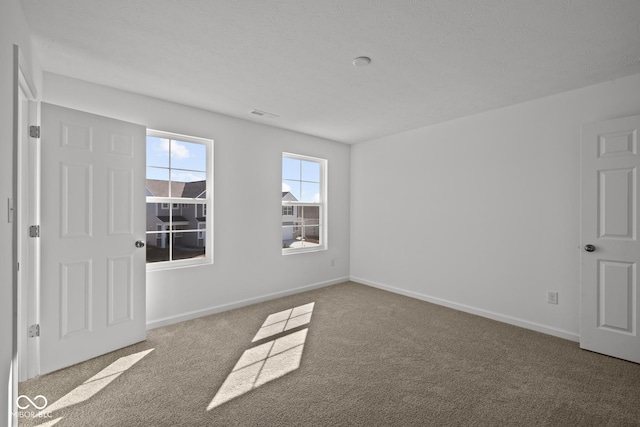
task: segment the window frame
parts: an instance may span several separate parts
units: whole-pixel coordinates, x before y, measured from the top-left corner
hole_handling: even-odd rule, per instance
[[[204,145],[206,149],[206,198],[164,197],[146,196],[146,205],[152,203],[157,205],[161,203],[169,206],[169,214],[174,215],[173,211],[187,205],[203,205],[207,212],[213,212],[214,176],[213,170],[214,160],[214,140],[210,139],[151,129],[147,129],[146,135],[155,137]],[[213,238],[213,215],[207,215],[204,229],[200,229],[200,222],[195,230],[183,230],[196,233],[197,237],[203,230],[205,233],[204,240],[205,254],[204,258],[181,259],[146,263],[146,271],[153,271],[213,264],[214,256],[213,251],[214,247]],[[169,233],[169,253],[171,258],[174,238],[184,234],[180,231],[171,229]],[[157,240],[165,232],[155,232],[151,230],[146,230],[146,240]],[[171,164],[169,164],[168,171],[171,178]],[[146,169],[150,166],[145,166],[145,181],[147,174]],[[155,234],[157,237],[148,237]],[[157,169],[166,169],[161,167]]]
[[[286,158],[318,163],[320,167],[319,187],[320,185],[319,193],[320,199],[318,203],[313,202],[287,201],[282,200],[281,207],[302,207],[306,206],[319,207],[319,225],[318,223],[320,241],[318,245],[314,246],[298,248],[288,248],[282,247],[282,255],[288,255],[313,252],[324,251],[328,249],[328,205],[327,201],[328,197],[327,178],[328,160],[326,159],[288,152],[282,152],[281,161],[281,184],[286,179],[282,175],[282,161]],[[281,230],[284,230],[282,219],[283,214],[280,219]],[[303,182],[302,177],[300,177],[300,182]],[[298,210],[294,209],[294,214]]]

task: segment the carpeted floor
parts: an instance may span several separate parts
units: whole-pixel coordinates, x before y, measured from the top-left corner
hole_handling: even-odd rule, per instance
[[[148,331],[147,341],[20,384],[20,395],[47,397],[50,418],[22,419],[19,425],[94,426],[541,426],[640,426],[640,365],[581,350],[579,344],[361,285],[349,282]],[[275,322],[287,326],[287,331],[269,336]]]

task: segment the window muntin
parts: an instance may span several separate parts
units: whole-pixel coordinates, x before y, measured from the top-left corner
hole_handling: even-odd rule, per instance
[[[326,160],[288,153],[283,153],[282,166],[282,248],[283,254],[303,252],[326,249]]]
[[[212,202],[213,175],[212,171],[213,141],[205,139],[148,130],[147,136],[147,269],[154,269],[203,264],[212,262],[212,218],[206,216]]]

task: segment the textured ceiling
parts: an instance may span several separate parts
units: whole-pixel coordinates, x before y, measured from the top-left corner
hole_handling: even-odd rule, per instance
[[[640,0],[279,0],[271,1],[249,0],[21,0],[43,70],[347,143],[367,140],[640,72]],[[355,68],[351,60],[364,54],[374,60],[369,67]],[[249,113],[253,108],[273,113],[279,118],[258,117]]]

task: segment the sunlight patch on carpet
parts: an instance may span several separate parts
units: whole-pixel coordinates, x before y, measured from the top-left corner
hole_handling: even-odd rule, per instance
[[[154,349],[150,349],[120,358],[74,389],[41,411],[43,413],[49,413],[86,401],[92,397],[123,373],[129,369]]]
[[[308,329],[307,328],[257,346],[245,351],[207,408],[208,411],[222,404],[246,393],[260,386],[283,376],[299,368]]]
[[[255,342],[260,340],[304,325],[310,323],[312,313],[315,303],[310,303],[269,315],[251,342]]]

